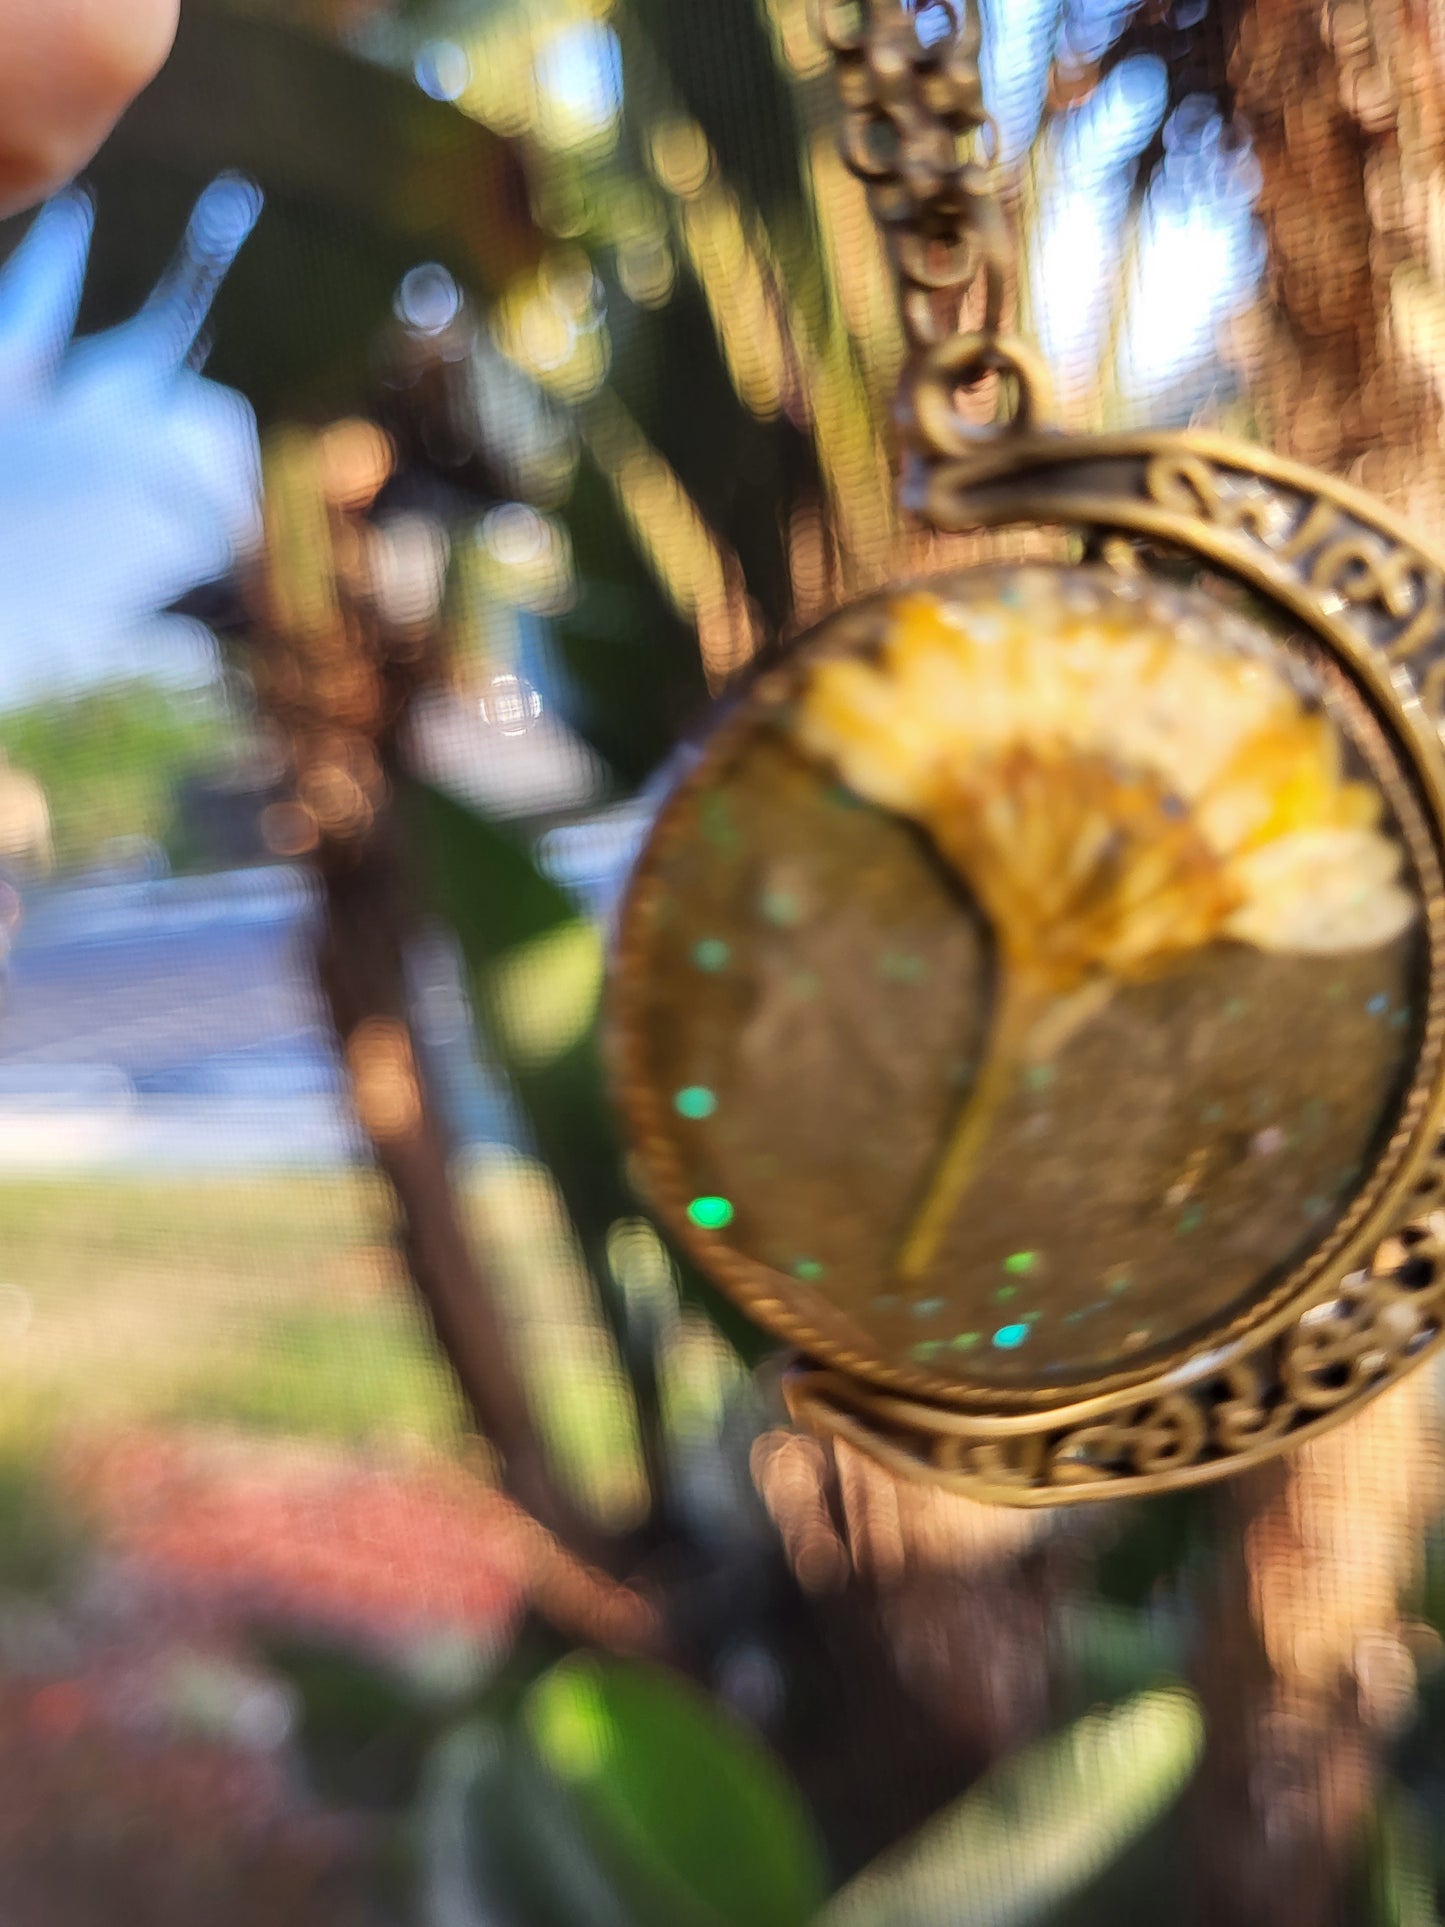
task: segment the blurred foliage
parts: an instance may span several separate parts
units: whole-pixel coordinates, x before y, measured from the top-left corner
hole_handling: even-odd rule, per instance
[[[324,1801],[351,1808],[404,1810],[418,1797],[429,1751],[485,1682],[486,1664],[474,1650],[459,1646],[441,1673],[400,1655],[384,1656],[333,1640],[278,1633],[258,1639],[258,1655],[293,1691],[298,1713],[298,1741],[313,1789]]]
[[[268,9],[264,19],[216,0],[195,0],[184,8],[176,47],[162,74],[132,109],[85,177],[100,209],[80,322],[85,332],[117,324],[140,306],[161,274],[198,192],[219,173],[233,169],[258,183],[267,198],[262,220],[214,305],[210,373],[243,391],[265,423],[281,415],[312,419],[366,405],[374,385],[372,346],[390,311],[397,282],[418,260],[439,259],[469,285],[493,289],[526,262],[534,249],[524,190],[507,149],[486,129],[427,98],[406,75],[395,75],[297,27],[295,8]],[[0,256],[25,230],[20,218],[0,224]],[[312,10],[318,28],[341,21],[339,8]]]
[[[1188,1675],[1190,1655],[1187,1622],[1179,1612],[1138,1610],[1112,1605],[1091,1595],[1063,1601],[1059,1609],[1057,1635],[1067,1692],[1073,1701],[1087,1705],[1184,1679]]]
[[[432,1886],[445,1886],[460,1851],[484,1918],[496,1916],[542,1927],[755,1927],[803,1927],[826,1891],[811,1825],[795,1791],[747,1728],[677,1677],[637,1664],[576,1655],[545,1671],[510,1707],[454,1735],[435,1763]]]
[[[411,800],[416,847],[426,853],[432,901],[457,934],[471,980],[474,1014],[523,1107],[536,1149],[554,1176],[580,1241],[586,1262],[629,1364],[650,1353],[654,1333],[644,1328],[629,1339],[627,1308],[608,1258],[608,1236],[636,1210],[625,1179],[613,1110],[604,1083],[598,1027],[603,987],[602,934],[565,891],[546,877],[517,838],[434,788],[416,784]],[[700,1304],[745,1356],[755,1360],[770,1348],[758,1332],[692,1268],[677,1261],[684,1296]]]
[[[1091,1880],[1172,1804],[1192,1775],[1203,1744],[1203,1723],[1192,1696],[1178,1688],[1139,1695],[1110,1710],[1091,1713],[1062,1733],[1023,1749],[989,1774],[960,1801],[928,1823],[915,1838],[884,1856],[836,1894],[821,1918],[827,1927],[930,1927],[958,1919],[961,1900],[971,1927],[1024,1927]]]
[[[137,680],[0,714],[0,746],[14,765],[40,780],[50,807],[57,866],[74,869],[95,862],[106,843],[120,837],[141,837],[165,844],[182,862],[188,854],[185,827],[175,819],[174,790],[179,780],[224,766],[234,754],[234,727],[213,697],[169,690],[156,683]]]
[[[53,1595],[72,1579],[86,1544],[85,1536],[72,1510],[59,1499],[45,1470],[8,1440],[0,1440],[0,1594]]]
[[[1208,1496],[1193,1489],[1147,1499],[1122,1510],[1113,1535],[1102,1545],[1095,1568],[1094,1588],[1102,1599],[1123,1607],[1142,1607],[1159,1591],[1182,1586],[1195,1569],[1207,1564],[1213,1524]]]
[[[1387,1788],[1379,1803],[1369,1834],[1359,1914],[1368,1927],[1440,1927],[1442,1894],[1445,1890],[1445,1875],[1438,1830],[1432,1827],[1423,1806],[1399,1788]]]
[[[555,635],[567,679],[561,696],[567,718],[602,755],[619,786],[639,786],[672,750],[681,732],[705,708],[706,684],[692,631],[671,605],[632,541],[617,503],[593,461],[580,464],[566,508],[578,589],[556,620]]]

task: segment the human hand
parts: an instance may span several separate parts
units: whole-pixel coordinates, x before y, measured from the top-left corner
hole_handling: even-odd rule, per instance
[[[0,215],[12,213],[53,192],[89,161],[129,102],[153,77],[168,53],[176,29],[179,0],[0,0]]]

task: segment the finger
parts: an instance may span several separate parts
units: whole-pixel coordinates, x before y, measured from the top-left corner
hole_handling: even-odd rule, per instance
[[[23,240],[0,269],[0,408],[36,397],[50,384],[61,362],[76,322],[93,226],[93,208],[88,196],[73,191],[53,199],[36,217]]]
[[[0,215],[14,212],[56,190],[89,161],[129,102],[155,75],[169,50],[177,22],[178,0],[0,0]]]
[[[258,185],[243,176],[229,173],[220,175],[207,186],[196,203],[175,256],[129,326],[137,342],[149,342],[157,359],[175,367],[194,359],[197,341],[223,280],[259,218],[264,200]]]
[[[195,366],[200,358],[198,340],[221,282],[259,217],[263,198],[255,184],[238,175],[221,175],[205,189],[196,204],[174,257],[136,315],[116,327],[80,341],[72,350],[63,378],[70,384],[85,379],[97,363],[109,366],[117,355],[128,356],[135,381],[169,381],[184,364]]]

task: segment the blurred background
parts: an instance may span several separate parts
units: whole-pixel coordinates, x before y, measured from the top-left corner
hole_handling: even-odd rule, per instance
[[[1436,1377],[1426,1371],[1322,1443],[1217,1492],[1046,1517],[998,1513],[916,1489],[786,1431],[768,1347],[667,1252],[628,1190],[595,1037],[609,917],[674,749],[758,648],[899,573],[1022,550],[1019,538],[938,540],[899,523],[889,403],[903,355],[888,264],[859,189],[837,159],[833,78],[805,0],[188,0],[176,54],[74,191],[0,233],[0,1914],[18,1927],[250,1922],[483,1927],[774,1922],[1434,1922],[1445,1903],[1445,1606]],[[990,0],[984,70],[1022,245],[1016,300],[1074,426],[1208,422],[1273,444],[1383,494],[1437,541],[1445,534],[1440,418],[1445,366],[1445,22],[1412,0]]]

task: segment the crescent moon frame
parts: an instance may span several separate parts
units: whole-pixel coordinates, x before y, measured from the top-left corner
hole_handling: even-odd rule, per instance
[[[675,1239],[746,1313],[798,1353],[784,1383],[791,1415],[809,1430],[844,1438],[897,1471],[983,1500],[1033,1507],[1161,1491],[1226,1476],[1333,1426],[1417,1365],[1445,1339],[1445,749],[1445,569],[1386,508],[1353,489],[1286,460],[1214,435],[1147,432],[1088,438],[1013,431],[914,471],[906,504],[941,533],[1011,525],[1047,526],[1161,547],[1237,581],[1311,636],[1352,681],[1397,752],[1431,848],[1420,873],[1429,968],[1418,1054],[1378,1184],[1367,1184],[1317,1262],[1296,1269],[1287,1290],[1230,1319],[1161,1368],[1116,1373],[1080,1391],[966,1389],[944,1398],[917,1376],[859,1355],[840,1340],[810,1295],[690,1222],[670,1154],[661,1100],[649,1082],[643,1038],[647,975],[646,913],[672,805],[666,806],[633,880],[620,922],[609,1041],[620,1103],[652,1204]],[[704,746],[672,798],[706,782],[715,757],[750,724],[749,706],[769,701],[765,671]]]

